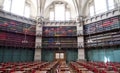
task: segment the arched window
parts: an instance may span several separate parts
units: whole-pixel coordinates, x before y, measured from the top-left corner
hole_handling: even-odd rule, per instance
[[[90,9],[89,7],[90,11],[90,16],[93,16],[97,14],[103,13],[110,10],[115,8],[114,1],[115,0],[95,0],[91,3],[93,4],[90,4]]]
[[[107,11],[107,7],[106,0],[99,0],[101,1],[97,0],[94,0],[95,8],[96,15],[97,14],[99,14]]]
[[[95,9],[93,4],[90,4],[90,10],[89,8],[90,16],[94,16],[95,14]]]
[[[25,0],[12,0],[11,13],[17,14],[18,15],[23,16],[24,12]]]
[[[50,8],[50,13],[49,20],[52,21],[69,21],[70,19],[70,9],[65,6],[68,4],[64,3],[60,2],[62,3],[55,3],[53,8],[51,10]]]
[[[54,19],[54,11],[52,10],[50,10],[50,21],[53,21]]]
[[[70,10],[66,10],[66,16],[65,14],[66,18],[65,16],[66,19],[64,20],[69,21],[70,19]]]
[[[25,0],[4,0],[3,9],[3,10],[13,13],[17,15],[28,17],[30,16],[30,5],[26,4]]]
[[[96,15],[97,14],[99,14],[107,11],[107,7],[106,0],[99,0],[101,1],[97,0],[94,0],[95,8]]]
[[[28,18],[30,17],[30,5],[26,3],[24,12],[24,16]]]
[[[4,10],[10,12],[11,8],[11,6],[12,0],[4,0],[3,9]]]
[[[108,0],[109,11],[110,10],[115,8],[114,0]]]
[[[65,4],[55,4],[55,20],[58,21],[64,21],[65,19]]]

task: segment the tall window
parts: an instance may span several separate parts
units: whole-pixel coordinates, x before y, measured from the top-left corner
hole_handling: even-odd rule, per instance
[[[96,14],[99,14],[107,11],[107,5],[106,2],[107,4],[106,0],[99,0],[101,1],[97,0],[94,0],[95,6],[95,10]]]
[[[68,9],[66,12],[66,19],[64,20],[69,21],[70,19],[70,11]]]
[[[114,0],[108,0],[108,2],[109,10],[114,9]]]
[[[11,8],[10,10],[11,6],[12,0],[4,0],[3,9],[4,10],[10,12]]]
[[[92,4],[90,7],[90,16],[94,16],[95,15],[94,10],[94,6]]]
[[[53,5],[56,6],[54,8],[50,10],[50,13],[49,20],[54,21],[52,20],[59,21],[69,21],[70,19],[70,9],[65,7],[67,5],[63,3],[64,4],[57,4]]]
[[[28,4],[25,5],[24,16],[28,18],[30,17],[30,5]]]
[[[12,4],[11,13],[17,14],[18,15],[23,16],[25,3],[25,0],[12,0]]]
[[[4,0],[3,9],[3,10],[13,13],[17,15],[28,17],[29,17],[30,13],[30,5],[26,5],[25,0]]]
[[[52,9],[50,12],[50,20],[53,21],[54,19],[54,11]]]
[[[56,4],[55,7],[55,20],[58,21],[64,21],[65,19],[65,4]]]
[[[114,4],[114,0],[99,0],[101,1],[97,0],[94,0],[93,5],[90,5],[90,16],[94,16],[95,14],[99,14],[107,11],[115,8]]]

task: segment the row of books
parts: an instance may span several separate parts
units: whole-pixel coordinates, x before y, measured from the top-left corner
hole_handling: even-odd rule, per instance
[[[58,47],[65,48],[63,47],[72,48],[76,48],[77,47],[77,43],[62,43],[59,45],[60,44],[48,43],[43,43],[42,46],[44,48],[60,48]]]
[[[25,33],[31,35],[35,35],[35,31],[36,27],[35,25],[28,24],[20,22],[19,22],[12,20],[4,18],[1,18],[0,16],[0,30],[2,30],[10,32],[23,33],[24,34]]]
[[[105,31],[116,29],[120,28],[120,18],[119,20],[120,17],[119,16],[115,16],[117,17],[114,17],[103,20],[96,22],[84,25],[85,32],[84,30],[85,34],[92,34]]]
[[[45,42],[49,42],[50,43],[59,41],[60,42],[77,42],[77,38],[43,38],[42,41]]]
[[[28,35],[30,36],[26,35],[26,36],[22,34],[13,33],[5,32],[0,32],[0,45],[3,46],[11,46],[24,47],[36,47],[34,46],[35,44],[35,38],[36,37],[32,36]],[[23,41],[27,41],[28,42],[23,42]],[[11,44],[11,42],[12,42],[12,43]],[[24,43],[25,43],[25,44],[24,45]]]
[[[116,45],[120,44],[120,32],[118,31],[115,32],[111,32],[107,33],[103,34],[105,33],[101,34],[87,37],[85,37],[85,41],[86,45],[91,46],[97,45],[96,46],[102,45],[100,46],[105,45]]]
[[[76,36],[76,32],[64,32],[66,33],[58,32],[60,33],[54,32],[51,32],[47,33],[43,33],[43,36]]]
[[[76,32],[76,27],[74,26],[60,26],[58,27],[43,27],[43,35],[46,36],[75,36],[77,31]]]
[[[6,46],[16,47],[29,48],[35,48],[35,43],[33,42],[27,42],[29,41],[25,42],[25,40],[21,41],[17,42],[19,41],[6,40],[0,40],[0,46],[4,46],[8,47]],[[23,43],[23,41],[24,41],[24,42]]]
[[[116,40],[114,41],[106,41],[96,42],[88,43],[84,44],[88,47],[99,46],[103,47],[101,46],[108,46],[115,45],[119,45],[120,44],[120,40]]]

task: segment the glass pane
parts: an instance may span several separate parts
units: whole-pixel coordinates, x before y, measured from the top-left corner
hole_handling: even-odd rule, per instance
[[[54,11],[50,11],[50,20],[54,20]]]
[[[114,0],[108,0],[109,10],[114,9]]]
[[[30,6],[28,5],[25,6],[25,11],[24,16],[28,18],[30,17]]]
[[[107,9],[106,0],[94,0],[95,4],[95,10],[96,14],[99,14],[107,11]]]
[[[3,9],[4,10],[10,12],[10,9],[11,5],[10,7],[11,3],[11,0],[4,0]]]
[[[64,59],[64,53],[60,53],[60,59]]]
[[[94,12],[94,6],[92,6],[94,5],[90,6],[90,16],[94,16],[95,15]]]
[[[65,5],[63,4],[56,4],[55,7],[55,20],[58,21],[64,21],[65,19]]]
[[[12,5],[11,12],[18,15],[23,16],[24,12],[24,10],[25,0],[12,0]]]
[[[59,59],[59,53],[56,53],[56,59]]]
[[[70,11],[66,11],[66,21],[69,21],[70,19]]]

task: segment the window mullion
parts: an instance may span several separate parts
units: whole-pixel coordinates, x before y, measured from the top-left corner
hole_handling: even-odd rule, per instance
[[[64,2],[64,20],[66,20],[66,4]]]
[[[27,4],[26,3],[25,1],[23,12],[23,18],[25,15],[25,8]]]
[[[94,15],[96,15],[95,3],[95,1],[93,0],[93,5],[94,11]]]
[[[10,10],[9,10],[11,14],[12,4],[13,0],[11,0],[10,5]]]
[[[107,12],[109,9],[109,4],[108,0],[106,0],[106,2]]]

